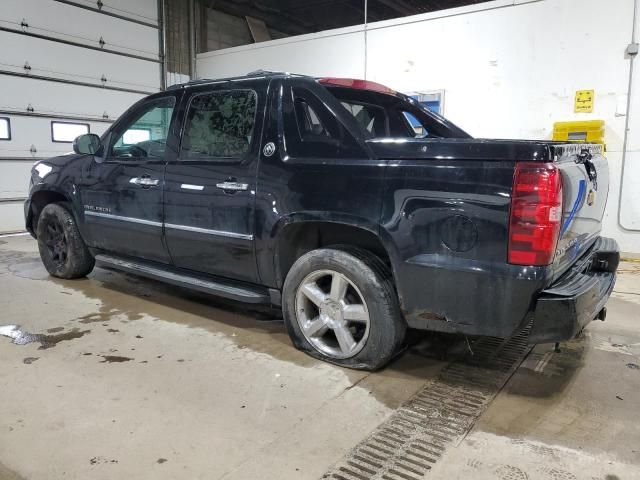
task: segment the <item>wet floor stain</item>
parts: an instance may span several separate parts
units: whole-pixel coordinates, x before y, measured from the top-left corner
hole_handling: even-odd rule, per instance
[[[91,465],[102,464],[117,464],[119,460],[111,459],[107,459],[103,457],[94,457],[89,460],[89,461]]]
[[[121,332],[126,331],[124,324],[137,320],[147,320],[169,322],[189,328],[200,328],[217,335],[231,339],[238,349],[267,354],[277,359],[305,367],[315,366],[318,361],[292,347],[281,318],[281,312],[268,308],[257,308],[188,290],[182,289],[123,273],[97,268],[86,278],[74,280],[63,280],[48,276],[37,254],[23,251],[1,249],[0,254],[0,268],[3,264],[14,276],[35,280],[43,280],[61,288],[53,293],[71,292],[83,299],[96,300],[95,307],[88,311],[80,312],[74,317],[76,325],[100,324],[107,328],[118,328]],[[409,375],[417,378],[434,366],[434,360],[413,354],[413,344],[409,353],[388,367],[387,371],[410,371]],[[372,388],[372,394],[385,404],[396,405],[398,395],[389,388]],[[363,376],[361,372],[348,370],[344,372],[351,381],[358,381]],[[138,331],[133,335],[136,339],[149,338],[144,332]],[[151,365],[153,358],[161,359],[162,355],[148,357]],[[104,354],[117,355],[104,350]]]
[[[64,330],[64,327],[53,327],[55,328],[50,328],[46,330],[49,333],[55,333],[60,332]]]
[[[134,359],[130,357],[111,355],[102,355],[100,356],[104,359],[99,363],[120,363],[127,362],[132,360]]]
[[[35,334],[21,330],[18,325],[5,325],[0,327],[0,336],[4,336],[12,339],[12,343],[19,345],[24,345],[32,343],[40,343],[40,350],[46,349],[54,347],[60,342],[72,340],[80,338],[89,333],[91,330],[80,330],[75,328],[67,332],[56,334]]]
[[[159,458],[157,461],[158,464],[162,464],[168,461],[167,460],[166,458]]]
[[[39,357],[27,357],[23,359],[23,363],[26,364],[31,364],[39,359]]]
[[[106,330],[108,331],[106,332],[112,333],[116,333],[120,331],[118,329],[114,329],[110,328]]]
[[[91,313],[86,315],[84,315],[78,318],[79,323],[85,324],[96,323],[102,323],[106,321],[110,320],[113,315],[118,313],[117,311],[113,311],[109,310],[110,311],[104,311]]]

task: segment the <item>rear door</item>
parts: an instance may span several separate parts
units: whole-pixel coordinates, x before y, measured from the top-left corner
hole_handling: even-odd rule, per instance
[[[553,147],[556,154],[556,164],[560,169],[562,177],[563,191],[563,218],[554,263],[556,276],[564,271],[591,246],[600,233],[609,187],[609,172],[607,160],[602,153],[602,147],[598,145],[571,144]]]
[[[174,265],[191,270],[254,283],[257,279],[254,246],[254,211],[257,164],[267,85],[266,80],[247,80],[226,83],[194,89],[187,101],[181,145],[178,157],[167,164],[165,176],[165,237]]]
[[[106,152],[103,158],[96,158],[86,163],[78,189],[84,209],[84,217],[90,246],[111,252],[166,263],[170,261],[162,236],[163,228],[162,186],[165,162],[175,149],[176,137],[170,134],[177,98],[172,94],[167,96],[145,100],[131,109],[104,139]]]

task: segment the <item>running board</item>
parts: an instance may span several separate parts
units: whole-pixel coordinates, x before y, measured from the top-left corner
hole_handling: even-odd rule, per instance
[[[251,289],[244,286],[206,279],[176,271],[158,267],[145,263],[104,254],[99,254],[95,256],[96,265],[115,269],[182,287],[242,302],[256,304],[267,304],[271,303],[269,294],[267,290],[263,292],[258,289]]]

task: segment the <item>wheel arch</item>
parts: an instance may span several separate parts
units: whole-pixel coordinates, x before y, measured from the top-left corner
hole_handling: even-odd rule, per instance
[[[274,236],[276,240],[275,245],[274,263],[275,279],[278,288],[282,288],[285,279],[290,269],[297,259],[309,251],[334,245],[347,245],[361,248],[377,256],[393,271],[392,251],[385,244],[377,231],[377,226],[344,218],[320,219],[314,218],[306,218],[290,219],[279,227]]]
[[[40,214],[45,207],[51,203],[66,202],[72,203],[66,194],[58,190],[52,189],[42,189],[32,193],[29,199],[29,207],[27,213],[26,226],[30,233],[35,237],[37,236],[37,224]]]

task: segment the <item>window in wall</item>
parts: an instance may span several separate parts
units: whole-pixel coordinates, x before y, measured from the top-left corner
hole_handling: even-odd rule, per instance
[[[122,139],[123,145],[130,145],[145,141],[149,141],[151,138],[151,129],[147,128],[142,128],[138,129],[134,128],[129,128],[123,135]]]
[[[113,137],[110,158],[119,160],[153,158],[157,159],[164,158],[166,144],[175,103],[175,97],[171,96],[153,101],[140,107],[138,111],[128,116],[130,120],[117,127]]]
[[[0,117],[0,140],[11,140],[11,132],[10,119],[7,117]]]
[[[51,121],[51,137],[53,142],[60,143],[70,143],[74,141],[76,137],[90,132],[90,125],[85,123],[64,122],[56,121]]]
[[[438,91],[424,92],[414,92],[407,94],[431,111],[441,115],[445,114],[444,113],[444,90],[436,90]]]
[[[194,96],[189,107],[181,148],[181,159],[210,159],[237,158],[241,157],[249,151],[254,128],[257,99],[256,93],[251,90],[236,90],[208,93]]]
[[[292,88],[291,93],[291,99],[286,101],[289,105],[285,106],[285,110],[290,109],[292,103],[294,115],[287,114],[283,116],[286,140],[287,155],[297,158],[364,158],[366,155],[353,137],[331,112],[327,109],[317,97],[305,88]]]

